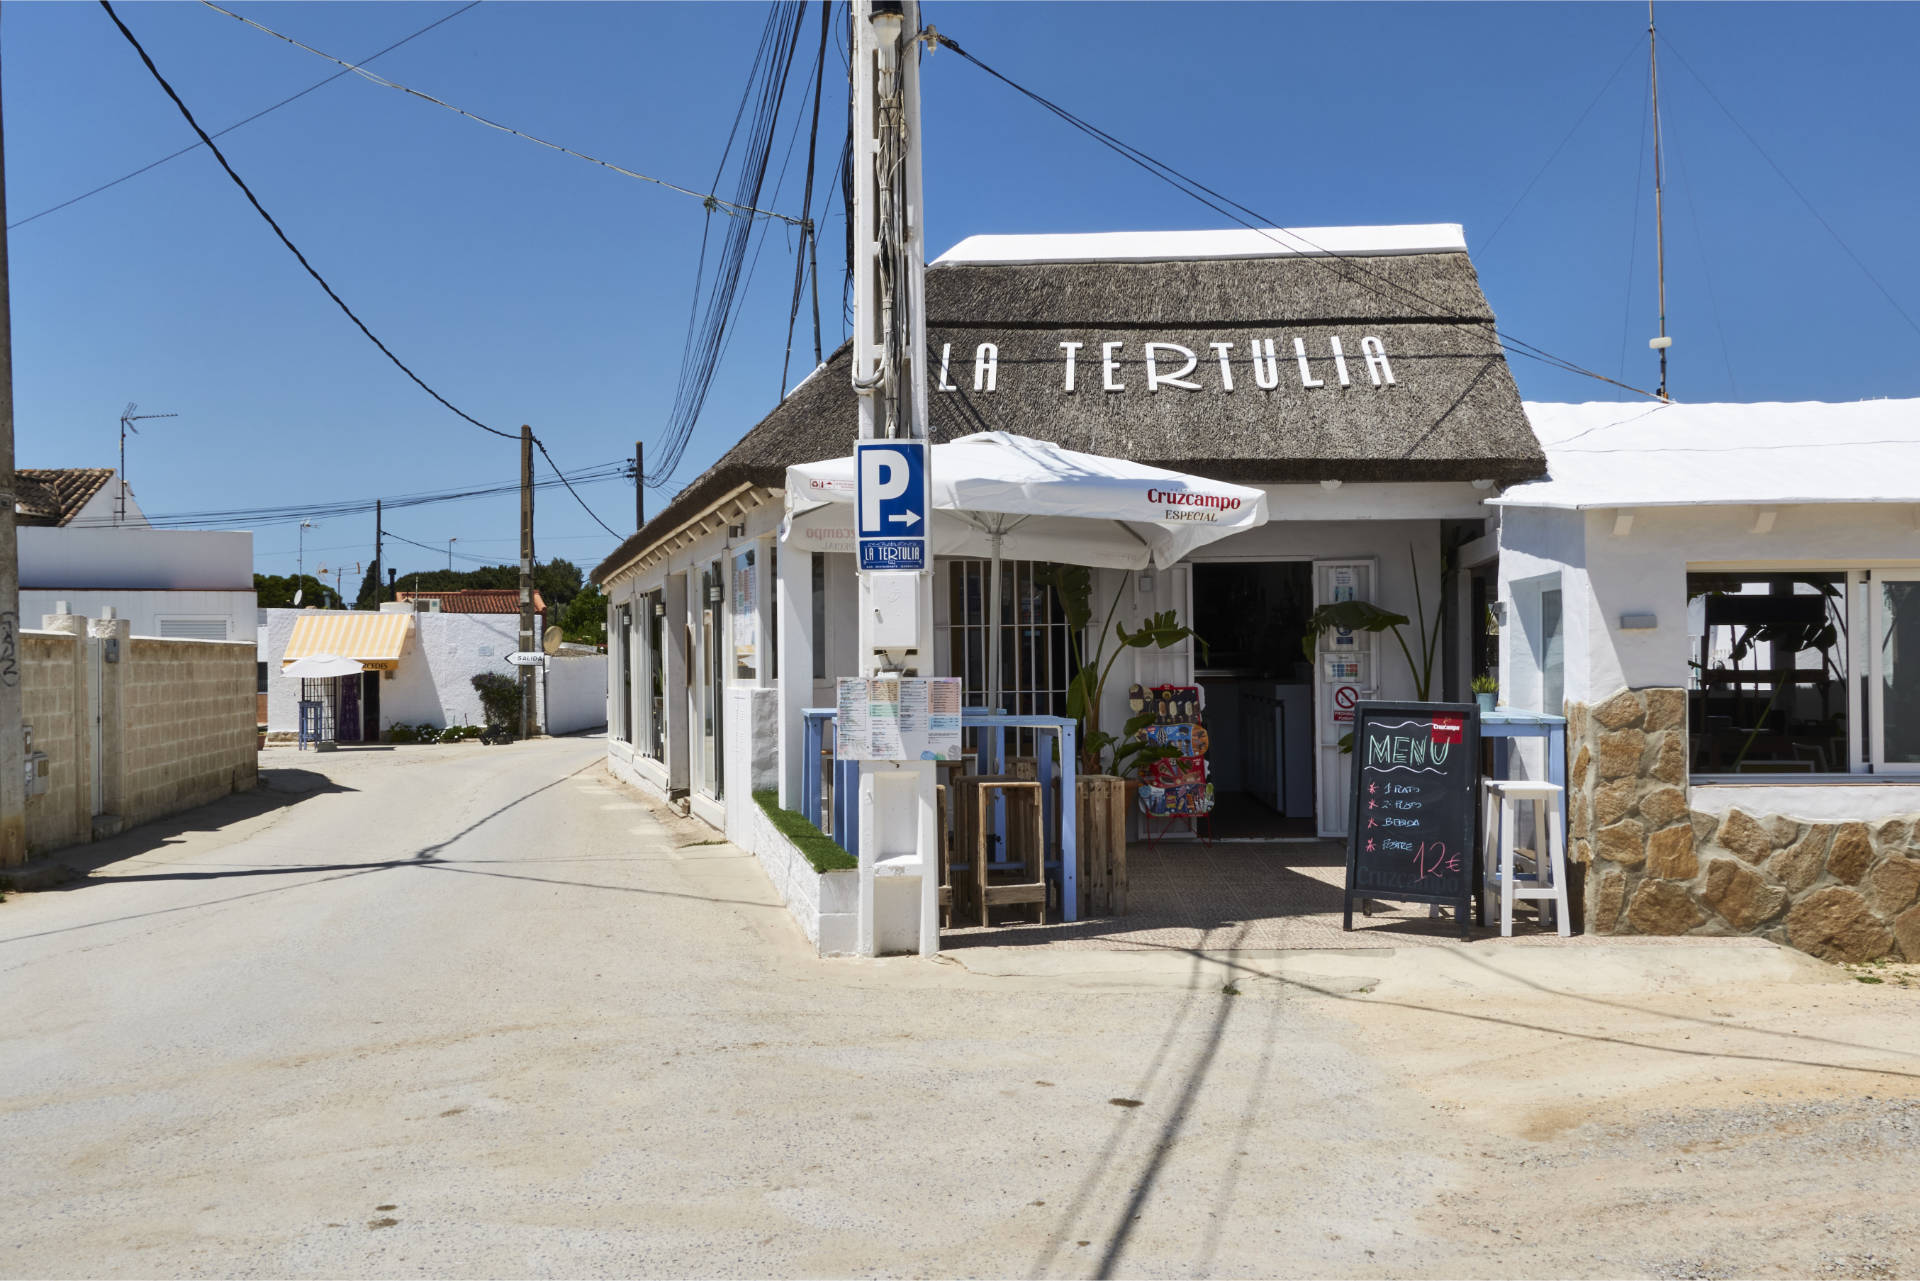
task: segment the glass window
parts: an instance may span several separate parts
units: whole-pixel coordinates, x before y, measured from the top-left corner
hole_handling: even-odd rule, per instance
[[[632,714],[632,641],[633,631],[632,608],[629,604],[619,608],[617,648],[619,672],[619,703],[615,711],[615,731],[619,741],[631,743],[633,739]]]
[[[664,595],[660,590],[642,596],[647,641],[646,645],[647,679],[645,754],[656,760],[664,760],[665,712]]]
[[[1054,590],[1041,579],[1042,562],[1004,561],[1001,568],[1000,647],[1001,709],[1016,715],[1065,715],[1067,685],[1072,677],[1067,621]],[[950,569],[949,673],[962,678],[963,704],[972,707],[986,707],[989,679],[987,660],[987,594],[991,566],[987,560],[954,559]],[[1009,749],[1022,756],[1033,752],[1032,732],[1023,730]]]
[[[1553,715],[1564,715],[1564,644],[1562,610],[1562,591],[1557,587],[1545,589],[1541,594],[1542,678],[1542,710]]]
[[[756,553],[752,547],[735,552],[733,559],[732,592],[730,620],[733,636],[733,675],[735,679],[752,682],[756,677],[759,655],[758,616],[759,583],[756,574]]]
[[[827,677],[826,576],[826,560],[824,554],[811,553],[811,622],[813,642],[813,679],[822,681]]]
[[[1869,578],[1867,596],[1872,605],[1871,653],[1875,672],[1871,681],[1875,707],[1876,743],[1872,758],[1876,767],[1899,773],[1920,768],[1920,574],[1876,573]]]
[[[1847,576],[1844,572],[1759,572],[1688,573],[1690,660],[1689,729],[1693,769],[1706,774],[1745,773],[1789,774],[1846,772],[1850,767]]]

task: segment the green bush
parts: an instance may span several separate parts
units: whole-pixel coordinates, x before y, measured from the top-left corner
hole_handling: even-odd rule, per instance
[[[519,683],[511,677],[497,673],[483,673],[472,677],[472,685],[479,695],[488,723],[505,725],[516,739],[521,735],[520,701],[521,697]]]
[[[396,723],[387,730],[385,737],[387,742],[397,744],[431,743],[437,741],[441,732],[440,728],[426,723],[416,724]]]
[[[753,798],[781,833],[795,845],[817,873],[858,868],[857,860],[800,813],[782,808],[779,803],[777,791],[766,790],[753,792]]]

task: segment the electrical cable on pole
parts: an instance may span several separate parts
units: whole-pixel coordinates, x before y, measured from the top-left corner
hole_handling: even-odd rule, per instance
[[[732,216],[763,217],[791,223],[801,221],[787,215],[741,203],[731,202],[644,174],[503,124],[382,76],[313,47],[207,0],[200,0],[204,6],[344,68],[374,84],[392,89],[441,107],[493,129],[534,143],[542,147],[583,160],[616,173],[699,199],[709,208]]]
[[[20,227],[110,189],[198,149],[202,144],[198,141],[99,186],[28,216],[8,225],[8,231]],[[214,138],[222,137],[351,73],[342,71],[324,78],[302,90],[213,133]],[[478,6],[481,0],[470,0],[466,4],[361,60],[362,64],[370,63],[451,20]]]
[[[968,52],[949,36],[929,29],[924,38],[946,48],[1055,116],[1205,206],[1278,245],[1300,254],[1303,260],[1348,282],[1390,299],[1394,293],[1417,301],[1452,319],[1485,326],[1495,341],[1510,354],[1523,356],[1568,373],[1581,375],[1653,399],[1659,394],[1595,372],[1499,329],[1492,321],[1469,315],[1371,267],[1361,258],[1329,251],[1294,229],[1287,228],[1107,132],[1008,77]]]
[[[468,423],[496,436],[512,439],[514,435],[489,426],[461,410],[427,384],[395,355],[360,319],[319,273],[268,212],[193,115],[179,95],[158,69],[151,57],[114,9],[111,0],[98,1],[123,36],[134,49],[147,69],[230,178],[285,246],[342,311],[387,358],[397,368],[434,399]]]

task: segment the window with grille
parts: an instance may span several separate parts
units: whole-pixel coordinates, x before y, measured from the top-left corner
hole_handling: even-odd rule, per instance
[[[1073,674],[1068,636],[1069,627],[1055,591],[1041,580],[1042,562],[1005,561],[1001,568],[1000,707],[1010,714],[1065,716],[1067,686]],[[950,672],[963,679],[963,699],[966,706],[985,707],[988,689],[987,639],[988,625],[987,594],[991,568],[987,560],[957,559],[950,562]],[[1031,731],[1020,733],[1018,752],[1029,755],[1033,748]]]

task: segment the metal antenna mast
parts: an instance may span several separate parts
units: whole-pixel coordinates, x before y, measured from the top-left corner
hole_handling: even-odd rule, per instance
[[[1660,114],[1658,104],[1657,45],[1654,18],[1654,0],[1648,0],[1650,73],[1656,227],[1656,252],[1658,287],[1659,335],[1648,344],[1659,353],[1660,375],[1658,394],[1663,401],[1669,400],[1667,371],[1668,353],[1673,341],[1667,332],[1667,315],[1664,268],[1663,201],[1663,177]]]
[[[178,417],[178,413],[161,413],[139,414],[137,403],[129,402],[120,417],[119,464],[119,482],[116,506],[115,525],[125,523],[128,492],[125,461],[125,446],[128,433],[138,434],[133,424],[138,421]]]

